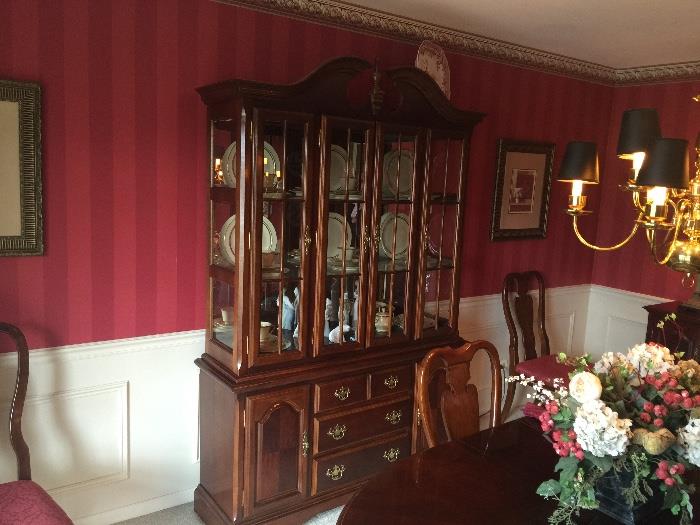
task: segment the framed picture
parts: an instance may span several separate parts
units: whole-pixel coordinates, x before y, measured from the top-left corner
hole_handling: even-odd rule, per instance
[[[544,238],[546,234],[548,209],[555,145],[551,143],[530,142],[503,139],[499,141],[497,170],[492,214],[491,241],[532,238]]]
[[[0,80],[0,256],[42,255],[44,251],[42,201],[41,159],[41,91],[38,84]]]

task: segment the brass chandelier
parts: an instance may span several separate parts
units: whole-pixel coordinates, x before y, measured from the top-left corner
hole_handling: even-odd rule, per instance
[[[574,232],[581,243],[594,250],[611,251],[626,245],[635,235],[641,226],[644,230],[655,262],[685,274],[683,279],[686,286],[693,286],[696,274],[700,273],[700,133],[695,144],[695,176],[689,180],[688,140],[661,137],[658,115],[655,109],[632,109],[624,112],[617,146],[617,157],[632,161],[631,175],[619,189],[629,193],[637,215],[629,235],[617,244],[610,246],[597,246],[587,241],[579,231],[578,217],[592,213],[585,209],[587,200],[583,192],[583,184],[597,184],[599,180],[598,158],[595,142],[569,142],[557,180],[572,183],[567,212],[572,218]],[[700,309],[700,282],[698,289],[687,306]],[[700,103],[700,93],[692,99]]]

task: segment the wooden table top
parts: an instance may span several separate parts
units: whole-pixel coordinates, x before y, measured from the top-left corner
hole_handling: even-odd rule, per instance
[[[536,488],[542,481],[554,477],[553,468],[558,458],[533,420],[520,419],[480,433],[465,440],[447,443],[399,461],[366,483],[345,507],[338,521],[338,525],[447,525],[544,524],[555,507],[555,502],[545,500],[536,494]],[[616,523],[597,512],[586,512],[576,522],[582,524],[608,525]],[[678,523],[677,519],[668,513],[655,519],[654,524]]]

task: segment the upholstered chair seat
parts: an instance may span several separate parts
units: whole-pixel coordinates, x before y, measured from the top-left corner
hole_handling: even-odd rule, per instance
[[[21,480],[0,484],[0,525],[70,525],[72,522],[62,509],[55,502],[41,487],[31,480]]]

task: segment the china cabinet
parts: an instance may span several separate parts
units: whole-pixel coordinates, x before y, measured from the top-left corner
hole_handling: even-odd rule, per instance
[[[483,115],[454,108],[427,74],[412,67],[384,71],[359,58],[339,58],[326,64],[295,85],[273,85],[233,79],[198,89],[208,111],[209,147],[209,314],[205,353],[197,361],[200,371],[201,482],[195,493],[195,508],[206,523],[301,523],[304,517],[345,500],[359,484],[387,465],[416,451],[419,420],[414,417],[413,388],[415,365],[431,347],[459,344],[457,329],[461,233],[470,136]]]

